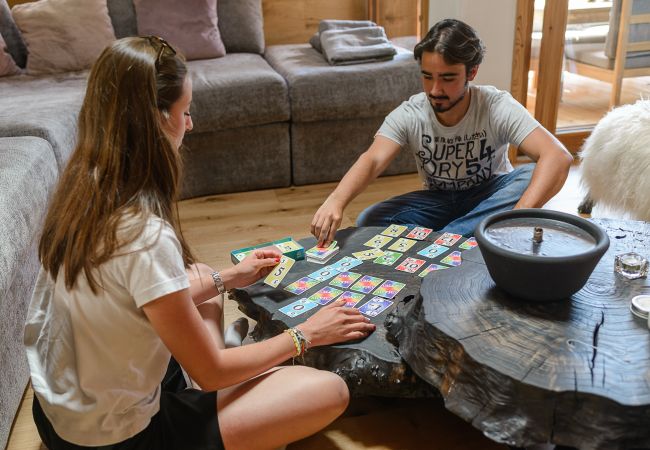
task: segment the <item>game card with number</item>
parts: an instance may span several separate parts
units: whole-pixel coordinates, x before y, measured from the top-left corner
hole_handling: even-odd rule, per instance
[[[401,258],[403,254],[398,252],[390,251],[385,251],[385,254],[373,260],[374,263],[390,266],[392,266],[395,262]]]
[[[311,295],[308,299],[321,305],[325,305],[329,303],[335,299],[339,295],[343,292],[343,291],[330,286],[325,286],[315,293]]]
[[[362,260],[348,256],[346,256],[337,262],[329,266],[340,272],[344,272],[349,270],[359,265],[364,264]]]
[[[357,279],[362,275],[354,272],[347,272],[342,272],[338,274],[335,278],[330,281],[330,285],[340,287],[346,289],[350,287]]]
[[[302,298],[294,302],[279,309],[279,311],[288,316],[293,318],[306,312],[318,306],[317,303],[310,301],[306,298]]]
[[[356,258],[360,260],[363,260],[374,259],[383,255],[385,252],[379,249],[375,248],[369,250],[352,253],[352,255]]]
[[[441,260],[442,263],[447,264],[453,266],[457,266],[461,265],[462,261],[461,256],[461,252],[457,251],[454,251]]]
[[[388,236],[380,235],[382,234],[378,234],[372,238],[365,243],[364,245],[369,247],[376,248],[381,248],[392,240],[392,238]]]
[[[427,228],[421,227],[417,226],[419,227],[416,227],[407,234],[406,238],[414,239],[419,240],[423,240],[434,230]]]
[[[375,277],[369,275],[365,275],[360,279],[349,289],[366,294],[370,293],[374,289],[384,280],[384,279]]]
[[[378,315],[392,305],[393,305],[393,301],[379,297],[373,297],[372,299],[360,307],[359,311],[368,316],[373,317]]]
[[[388,250],[391,250],[399,252],[404,252],[410,249],[417,241],[415,240],[403,238],[399,238],[398,240],[394,242],[391,246],[388,247]]]
[[[409,257],[404,260],[401,264],[396,267],[396,269],[402,271],[412,273],[416,272],[426,261],[425,260],[417,259]]]
[[[389,280],[385,280],[372,294],[375,296],[379,296],[384,298],[393,299],[405,286],[405,284],[400,282]]]
[[[476,247],[478,244],[475,238],[471,237],[469,238],[459,245],[459,248],[464,249],[470,249]]]
[[[265,278],[264,283],[272,287],[277,288],[280,283],[284,278],[294,264],[295,260],[283,254],[280,261],[273,269],[269,275]]]
[[[433,242],[437,244],[445,246],[450,247],[460,240],[462,236],[463,235],[446,232]]]
[[[437,244],[433,243],[427,247],[417,252],[418,254],[428,258],[433,258],[446,252],[450,248]]]
[[[354,307],[366,296],[363,294],[349,291],[345,291],[337,300],[344,300],[345,302],[344,307]]]
[[[407,228],[407,226],[401,225],[392,224],[383,231],[380,233],[383,235],[393,237],[397,237],[401,235]]]
[[[425,268],[419,275],[420,277],[424,277],[428,274],[433,271],[441,270],[450,268],[447,266],[436,264],[431,264]]]
[[[331,266],[327,266],[323,268],[308,275],[308,277],[319,281],[324,281],[329,279],[337,275],[340,272]]]
[[[319,281],[308,277],[304,277],[292,283],[285,287],[285,291],[286,290],[295,294],[301,294],[306,291],[318,284],[319,284]]]
[[[321,247],[315,246],[305,251],[305,256],[309,256],[316,259],[321,259],[325,258],[334,252],[338,249],[337,245],[337,241],[333,241],[329,246],[325,247]]]

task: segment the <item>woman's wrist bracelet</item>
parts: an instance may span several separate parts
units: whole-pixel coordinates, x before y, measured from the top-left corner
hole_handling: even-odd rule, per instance
[[[218,271],[215,271],[211,273],[211,275],[215,288],[216,288],[219,295],[224,294],[226,291],[225,285],[221,276]]]
[[[293,327],[283,331],[290,335],[293,341],[294,345],[296,349],[296,353],[294,357],[298,357],[304,355],[308,348],[310,341],[308,340],[300,329]]]

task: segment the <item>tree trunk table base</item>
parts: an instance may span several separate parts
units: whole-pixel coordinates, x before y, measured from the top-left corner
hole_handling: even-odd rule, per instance
[[[606,230],[611,240],[610,248],[601,260],[584,288],[567,300],[542,304],[519,301],[497,288],[488,273],[478,248],[463,253],[463,264],[453,270],[437,271],[424,279],[420,295],[398,306],[386,327],[399,345],[399,352],[418,375],[439,389],[449,410],[471,423],[493,440],[519,447],[546,442],[586,449],[617,449],[650,448],[650,332],[645,321],[634,316],[629,309],[630,299],[636,295],[650,293],[650,284],[647,279],[628,280],[614,273],[614,255],[634,250],[649,258],[650,224],[632,221],[594,220]]]

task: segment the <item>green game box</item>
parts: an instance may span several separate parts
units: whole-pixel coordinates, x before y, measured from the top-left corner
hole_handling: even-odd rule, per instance
[[[305,256],[305,249],[291,237],[287,237],[274,241],[260,244],[231,251],[231,259],[233,264],[237,264],[243,259],[252,251],[263,247],[276,246],[284,254],[296,260],[303,260]]]

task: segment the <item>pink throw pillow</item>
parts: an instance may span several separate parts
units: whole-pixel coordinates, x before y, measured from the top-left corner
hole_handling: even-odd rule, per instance
[[[138,35],[155,35],[161,37],[182,53],[189,60],[215,58],[222,57],[226,53],[217,24],[217,0],[134,0],[137,20]]]
[[[21,72],[19,68],[15,63],[12,57],[7,51],[7,46],[1,34],[0,37],[0,77],[5,76],[18,74]]]

